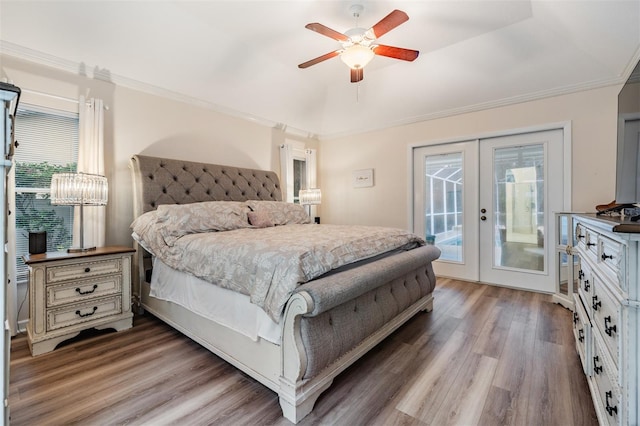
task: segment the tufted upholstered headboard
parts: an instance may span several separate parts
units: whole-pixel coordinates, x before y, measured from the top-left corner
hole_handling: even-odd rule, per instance
[[[161,204],[185,204],[206,201],[243,201],[251,199],[273,201],[282,201],[282,195],[278,176],[274,172],[179,160],[138,155],[134,155],[130,160],[133,182],[133,201],[134,219],[146,212],[154,210]],[[134,297],[140,304],[140,282],[150,280],[151,263],[149,254],[141,246],[134,242],[137,252],[134,258],[134,269],[139,272],[134,275]]]
[[[129,162],[133,174],[134,192],[134,217],[155,209],[162,204],[183,204],[206,201],[243,201],[251,199],[281,201],[282,195],[278,177],[275,172],[179,160],[138,155],[134,155]]]

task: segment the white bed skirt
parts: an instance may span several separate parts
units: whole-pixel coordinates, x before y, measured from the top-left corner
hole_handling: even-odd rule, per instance
[[[150,296],[161,300],[170,301],[190,310],[199,315],[244,335],[255,341],[261,338],[279,345],[281,341],[281,327],[270,318],[260,307],[251,303],[248,296],[214,285],[194,276],[171,268],[155,257],[150,289]]]

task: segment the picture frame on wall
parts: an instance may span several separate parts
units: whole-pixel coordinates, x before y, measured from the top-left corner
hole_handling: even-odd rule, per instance
[[[353,172],[353,187],[356,188],[370,187],[374,186],[374,181],[373,168],[367,169],[357,170]]]

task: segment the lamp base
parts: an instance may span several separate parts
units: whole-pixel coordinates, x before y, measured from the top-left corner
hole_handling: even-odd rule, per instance
[[[81,253],[91,251],[97,250],[96,249],[95,245],[94,247],[73,247],[68,249],[67,252],[70,253]]]

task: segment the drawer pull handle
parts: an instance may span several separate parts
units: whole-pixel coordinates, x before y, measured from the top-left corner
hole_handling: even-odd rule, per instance
[[[578,332],[579,330],[579,335],[578,340],[581,342],[585,341],[584,340],[584,329],[579,329]]]
[[[97,289],[98,285],[96,284],[94,284],[92,289],[87,291],[83,291],[79,288],[75,288],[77,289],[75,291],[81,295],[91,294],[92,293]]]
[[[97,306],[94,306],[92,311],[84,314],[82,314],[80,310],[78,310],[74,313],[80,317],[87,317],[93,315],[97,310],[98,309]]]
[[[584,291],[587,291],[588,292],[590,288],[589,280],[584,280]]]
[[[573,323],[575,324],[577,323],[579,318],[577,312],[574,312],[573,315]]]
[[[605,331],[607,335],[611,336],[613,332],[617,332],[617,328],[615,324],[610,326],[609,325],[611,322],[611,316],[608,316],[604,318],[604,321]]]
[[[578,273],[578,279],[582,279],[585,275],[583,271],[582,270],[581,268]]]
[[[613,259],[613,255],[607,255],[607,254],[603,252],[601,256],[601,258],[604,262],[605,261],[608,259]]]
[[[84,270],[85,273],[88,273],[92,270],[88,267],[86,267]]]
[[[599,356],[595,356],[593,357],[594,365],[594,370],[595,374],[598,374],[603,371],[603,367],[600,365],[601,366],[597,366],[597,364],[599,361]]]
[[[585,237],[585,235],[580,233],[578,233],[577,236],[578,239],[581,239]]]
[[[613,417],[614,413],[617,415],[617,406],[611,406],[609,402],[609,398],[613,398],[612,391],[607,391],[605,392],[606,402],[606,410],[609,415]]]
[[[598,297],[597,295],[592,297],[592,306],[595,311],[599,310],[598,309],[601,305],[601,301],[598,301]]]
[[[595,246],[597,244],[595,243],[588,242],[586,243],[587,247]]]

